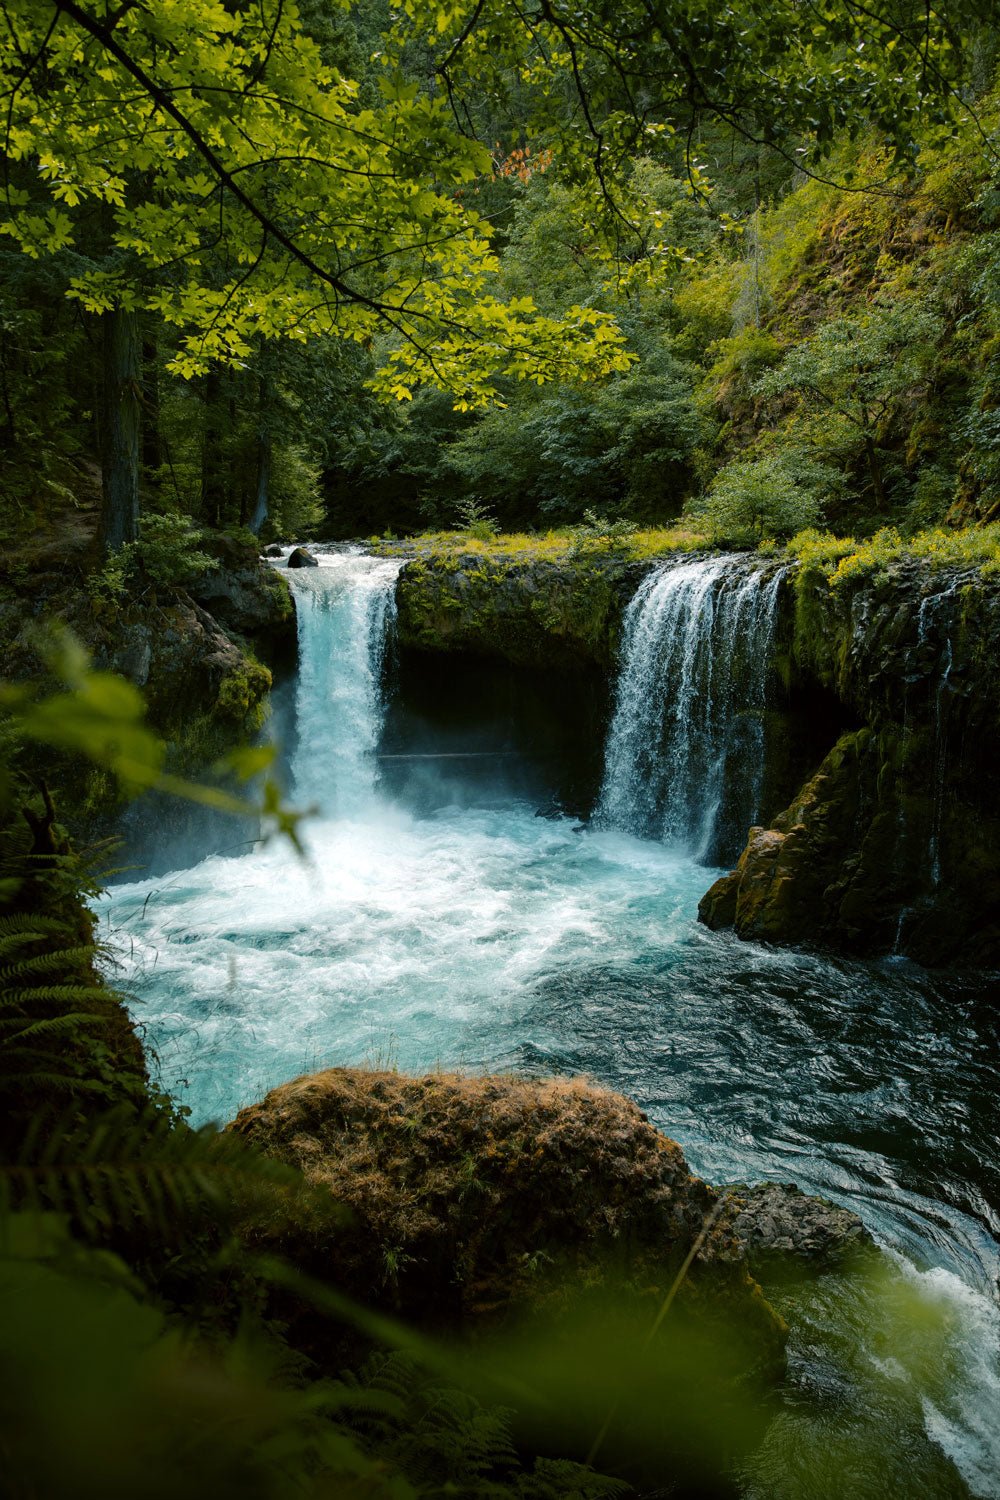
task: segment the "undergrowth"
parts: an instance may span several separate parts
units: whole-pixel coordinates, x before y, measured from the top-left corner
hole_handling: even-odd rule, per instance
[[[413,549],[421,556],[440,561],[471,554],[528,562],[564,560],[584,552],[591,555],[607,553],[632,561],[640,561],[679,551],[698,551],[710,545],[707,534],[693,526],[681,525],[659,528],[636,528],[627,523],[595,520],[582,525],[539,533],[499,533],[488,538],[474,536],[465,531],[424,531],[403,543],[389,538],[371,537],[367,545],[374,551],[391,553]]]
[[[840,537],[813,529],[801,532],[788,543],[787,555],[798,560],[804,568],[825,572],[833,589],[848,581],[869,577],[891,565],[910,560],[919,561],[935,569],[978,569],[983,578],[1000,577],[1000,522],[984,526],[952,530],[938,527],[905,536],[895,528],[883,528],[867,539]]]

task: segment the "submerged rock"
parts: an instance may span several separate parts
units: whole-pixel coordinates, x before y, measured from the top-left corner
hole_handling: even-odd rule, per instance
[[[735,1185],[722,1190],[727,1203],[726,1221],[745,1253],[749,1264],[755,1272],[796,1263],[809,1270],[823,1270],[837,1266],[861,1252],[874,1250],[874,1240],[857,1215],[820,1197],[807,1195],[793,1183],[762,1183],[754,1186]]]
[[[437,1075],[413,1078],[385,1072],[332,1068],[273,1089],[261,1103],[242,1110],[229,1128],[268,1154],[301,1169],[309,1183],[349,1212],[346,1220],[320,1211],[274,1227],[272,1241],[291,1262],[367,1300],[376,1295],[414,1320],[470,1323],[565,1300],[568,1288],[627,1287],[649,1317],[676,1284],[677,1317],[692,1318],[730,1348],[739,1345],[742,1368],[772,1373],[781,1366],[785,1327],[748,1275],[741,1250],[722,1218],[717,1192],[691,1174],[680,1147],[657,1131],[631,1101],[583,1080]]]
[[[318,567],[319,563],[317,558],[303,547],[296,547],[289,555],[287,566],[292,569],[311,567]]]

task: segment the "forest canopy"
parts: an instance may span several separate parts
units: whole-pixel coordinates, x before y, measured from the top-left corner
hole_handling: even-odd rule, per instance
[[[736,447],[743,462],[763,462],[780,426],[797,428],[781,464],[831,465],[846,483],[863,472],[878,519],[892,511],[900,402],[913,404],[908,371],[885,372],[870,422],[839,411],[840,454],[808,433],[809,393],[779,358],[823,359],[779,306],[809,263],[809,245],[777,267],[765,241],[782,212],[803,241],[825,234],[824,220],[868,204],[872,250],[943,152],[989,164],[993,38],[980,4],[837,3],[808,6],[744,1],[711,14],[690,0],[579,6],[487,0],[401,6],[227,5],[185,0],[148,6],[14,0],[0,26],[0,85],[5,103],[2,398],[13,493],[29,515],[43,484],[73,491],[72,466],[93,458],[101,466],[103,551],[138,543],[140,510],[288,535],[318,527],[341,535],[450,522],[456,503],[487,506],[505,526],[569,525],[589,509],[654,522],[711,503],[714,475]],[[836,342],[853,318],[863,344],[879,348],[881,276],[826,311],[842,320],[818,338]],[[949,335],[948,319],[911,284],[901,316]],[[936,385],[932,360],[921,376],[925,393]],[[836,510],[836,482],[820,498]]]

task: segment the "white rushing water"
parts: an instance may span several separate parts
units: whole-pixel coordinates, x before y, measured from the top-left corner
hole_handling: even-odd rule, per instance
[[[651,573],[630,608],[599,823],[536,815],[536,805],[502,793],[395,801],[379,788],[377,752],[386,708],[384,672],[397,563],[337,552],[289,577],[297,597],[301,655],[292,774],[296,797],[321,809],[305,826],[306,860],[282,842],[112,889],[99,907],[166,1085],[198,1122],[227,1119],[271,1086],[319,1066],[364,1063],[586,1073],[633,1096],[710,1181],[789,1179],[855,1207],[896,1255],[879,1287],[823,1284],[792,1311],[792,1395],[745,1480],[746,1495],[768,1500],[896,1495],[921,1500],[1000,1496],[1000,1318],[997,1307],[1000,1168],[996,1009],[957,979],[933,979],[904,963],[862,964],[746,945],[698,926],[693,914],[714,873],[698,863],[733,778],[746,804],[758,796],[763,742],[752,729],[762,709],[778,579],[733,559],[698,559]],[[820,1447],[833,1467],[829,1484],[818,1482]],[[663,775],[643,736],[648,732],[665,758]],[[652,817],[661,838],[639,837]]]
[[[318,568],[303,568],[288,576],[294,577],[300,650],[300,667],[296,698],[298,749],[294,763],[294,794],[301,806],[316,804],[326,816],[353,816],[372,805],[376,784],[376,756],[384,713],[384,660],[395,609],[395,584],[401,562],[347,552],[320,555]]]
[[[663,565],[644,580],[625,612],[615,708],[607,744],[605,777],[597,817],[606,825],[657,837],[703,860],[713,854],[724,797],[734,802],[733,818],[744,831],[758,816],[764,757],[763,717],[781,570],[747,566],[745,559],[705,557]]]

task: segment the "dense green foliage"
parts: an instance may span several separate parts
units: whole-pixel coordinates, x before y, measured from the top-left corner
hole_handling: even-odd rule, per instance
[[[697,0],[407,1],[399,8],[317,0],[247,6],[203,0],[109,7],[91,0],[11,0],[0,27],[5,162],[0,222],[0,417],[4,547],[19,610],[38,554],[72,530],[84,562],[78,592],[102,627],[147,596],[160,612],[213,568],[218,531],[245,528],[262,538],[427,531],[430,560],[490,552],[494,579],[506,552],[605,563],[687,546],[782,542],[833,586],[906,554],[997,572],[1000,504],[1000,200],[996,185],[996,23],[977,1],[823,0],[805,28],[797,0],[745,0],[710,12]],[[303,1187],[212,1134],[196,1135],[150,1092],[140,1049],[120,1002],[98,975],[92,926],[82,903],[95,878],[69,846],[34,761],[39,749],[85,760],[126,792],[157,787],[226,811],[253,811],[294,841],[297,820],[270,781],[256,800],[177,780],[135,688],[62,640],[48,651],[60,684],[4,686],[0,799],[0,1371],[6,1376],[0,1451],[23,1495],[599,1495],[622,1488],[581,1465],[515,1450],[497,1391],[467,1397],[441,1352],[326,1289],[295,1284],[295,1295],[391,1350],[345,1380],[315,1379],[267,1299],[288,1270],[252,1264],[243,1230],[254,1211],[285,1212]],[[218,687],[218,708],[248,728],[248,657]],[[245,781],[269,770],[269,750],[239,750],[225,768]],[[607,582],[595,565],[590,599],[560,605],[588,622],[607,602]],[[600,1365],[586,1330],[563,1363]]]

